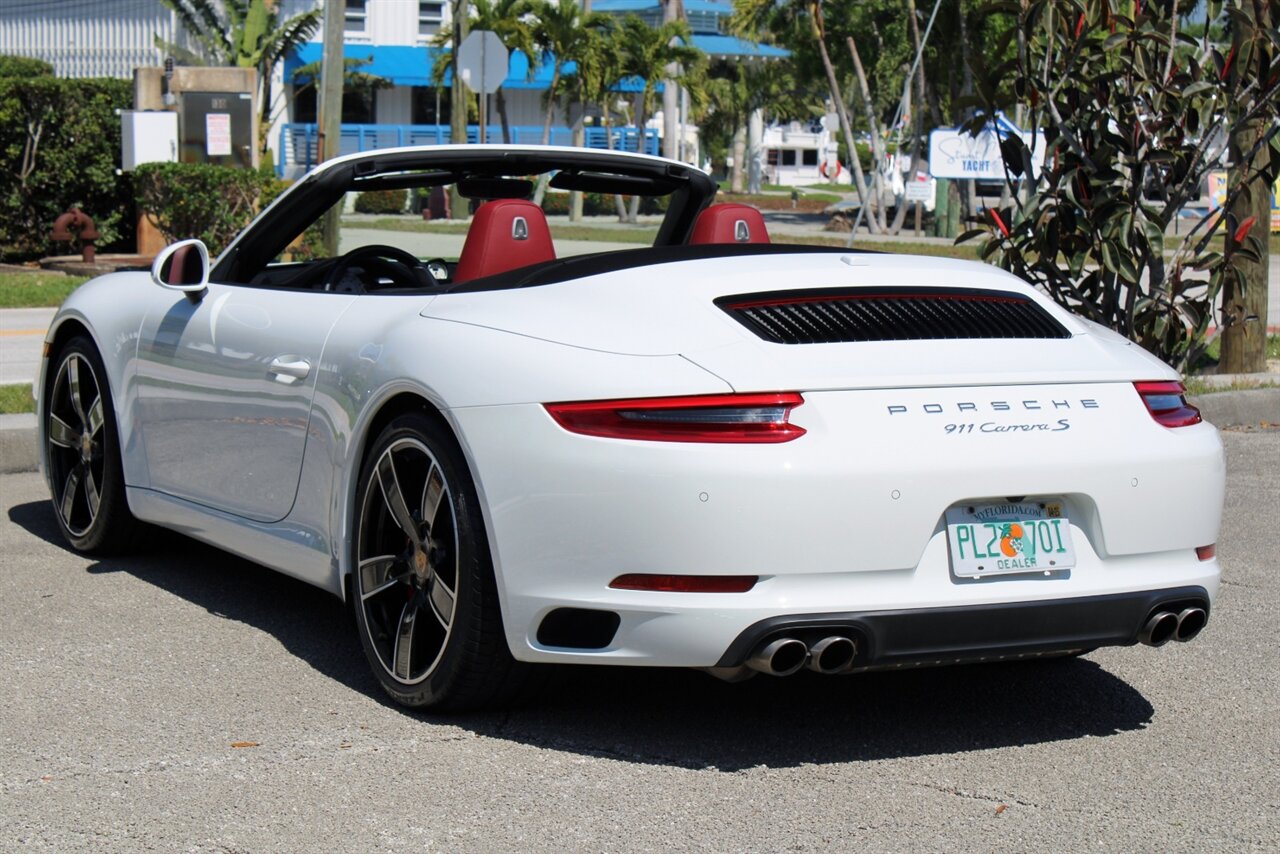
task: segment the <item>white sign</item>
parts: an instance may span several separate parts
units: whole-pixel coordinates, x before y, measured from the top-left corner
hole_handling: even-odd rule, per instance
[[[206,150],[208,156],[228,156],[232,154],[231,126],[231,117],[229,113],[207,113],[206,118]]]
[[[509,51],[495,32],[486,30],[472,30],[462,42],[458,49],[457,70],[461,80],[473,91],[485,94],[492,94],[500,88],[508,73],[509,61]]]
[[[933,200],[935,192],[931,181],[910,181],[905,184],[905,200],[908,202],[928,202]]]
[[[1006,173],[1000,150],[1000,138],[995,130],[987,129],[975,137],[965,131],[953,129],[937,129],[930,134],[929,145],[929,161],[930,173],[935,177],[955,179],[1006,180]],[[1004,130],[1004,134],[1016,134],[1032,147],[1032,159],[1033,173],[1038,175],[1045,149],[1045,141],[1042,134]]]

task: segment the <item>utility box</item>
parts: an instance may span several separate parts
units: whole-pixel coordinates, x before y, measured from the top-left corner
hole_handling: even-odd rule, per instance
[[[133,171],[139,164],[151,162],[176,162],[178,158],[178,115],[170,111],[139,111],[125,110],[120,112],[122,123],[122,171]]]
[[[254,151],[253,124],[254,115],[252,94],[247,92],[203,92],[188,91],[180,93],[181,139],[180,159],[184,163],[206,163],[253,168]]]

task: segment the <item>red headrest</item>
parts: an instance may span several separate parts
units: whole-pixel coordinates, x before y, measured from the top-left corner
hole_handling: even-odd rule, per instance
[[[744,204],[725,203],[713,205],[702,211],[697,218],[689,244],[752,243],[770,243],[763,217],[758,209]]]
[[[508,271],[532,264],[556,259],[555,253],[545,216],[541,208],[528,200],[502,199],[485,203],[477,211],[468,232],[453,279],[459,283]]]

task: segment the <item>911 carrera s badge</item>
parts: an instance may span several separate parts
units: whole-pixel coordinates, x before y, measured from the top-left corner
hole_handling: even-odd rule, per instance
[[[970,579],[996,575],[1033,572],[1049,574],[1074,567],[1075,559],[1069,522],[1063,514],[1062,503],[1054,501],[967,505],[955,506],[946,512],[947,532],[952,572],[957,578]]]

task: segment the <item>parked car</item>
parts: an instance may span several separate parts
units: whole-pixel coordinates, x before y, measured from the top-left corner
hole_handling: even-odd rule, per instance
[[[167,527],[326,589],[350,604],[372,672],[398,703],[441,710],[506,703],[544,662],[701,668],[721,676],[857,673],[874,669],[1078,654],[1099,646],[1191,640],[1205,626],[1220,576],[1215,552],[1225,483],[1218,433],[1187,403],[1176,373],[1122,337],[1069,313],[1016,278],[984,264],[771,243],[758,210],[713,202],[717,187],[700,169],[650,156],[547,147],[445,146],[367,152],[326,162],[273,203],[216,260],[194,239],[169,246],[148,272],[120,272],[88,282],[67,300],[50,326],[38,397],[43,467],[58,524],[71,547],[91,554],[130,548],[142,524]],[[426,258],[380,242],[307,262],[280,261],[294,237],[350,192],[449,186],[482,201],[458,258]],[[543,212],[528,200],[540,175],[555,189],[667,197],[654,246],[560,258]]]

